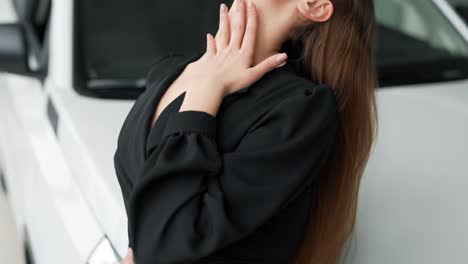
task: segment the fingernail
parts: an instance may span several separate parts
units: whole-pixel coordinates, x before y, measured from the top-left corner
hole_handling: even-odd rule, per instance
[[[282,53],[278,55],[277,54],[276,58],[275,58],[278,63],[279,63],[286,59],[287,58],[287,54],[286,53]]]

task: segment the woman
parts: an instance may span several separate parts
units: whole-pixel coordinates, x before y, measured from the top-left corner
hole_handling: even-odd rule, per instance
[[[377,125],[374,91],[375,81],[373,56],[374,20],[373,0],[236,0],[229,11],[221,4],[219,28],[215,37],[207,33],[207,48],[204,53],[189,57],[173,54],[160,58],[148,74],[146,91],[138,98],[123,124],[114,161],[128,216],[129,252],[122,263],[148,264],[153,263],[337,263],[354,225],[359,182],[370,153]],[[284,56],[278,51],[286,51],[288,56]]]

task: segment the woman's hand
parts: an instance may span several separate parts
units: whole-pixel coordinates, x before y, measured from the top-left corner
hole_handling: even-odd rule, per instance
[[[255,48],[255,43],[257,35],[257,14],[254,4],[249,2],[250,7],[246,7],[245,0],[235,0],[229,13],[225,4],[221,4],[220,11],[219,28],[215,39],[211,34],[207,33],[207,51],[196,61],[189,63],[181,74],[172,85],[179,86],[176,90],[186,90],[185,98],[179,110],[180,112],[190,110],[203,111],[215,116],[225,95],[235,92],[250,85],[259,79],[265,74],[277,67],[284,65],[287,58],[285,53],[273,55],[253,67]]]
[[[287,57],[286,54],[276,54],[266,59],[257,65],[251,68],[254,58],[257,24],[257,15],[255,6],[249,0],[235,0],[229,13],[225,4],[221,4],[220,13],[219,28],[215,39],[211,34],[207,33],[207,49],[204,55],[198,60],[189,64],[184,72],[186,80],[191,79],[188,82],[199,84],[208,82],[213,85],[205,85],[210,89],[214,89],[213,93],[225,95],[231,93],[248,86],[263,76],[263,75],[284,63]],[[193,89],[199,89],[204,87],[197,86]]]
[[[134,264],[133,252],[131,248],[129,248],[128,252],[124,259],[122,260],[121,264]]]

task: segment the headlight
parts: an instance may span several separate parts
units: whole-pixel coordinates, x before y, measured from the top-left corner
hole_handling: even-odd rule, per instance
[[[119,264],[120,262],[120,258],[118,254],[112,246],[110,242],[107,237],[104,237],[98,244],[94,251],[92,253],[87,262],[89,264]]]

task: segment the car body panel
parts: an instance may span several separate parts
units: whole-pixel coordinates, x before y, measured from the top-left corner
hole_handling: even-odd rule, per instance
[[[83,198],[82,193],[71,173],[47,116],[47,97],[38,81],[22,77],[4,74],[1,79],[6,88],[1,89],[1,97],[6,103],[1,106],[10,106],[6,109],[1,109],[3,119],[8,121],[2,123],[1,129],[5,134],[2,144],[6,150],[3,154],[5,166],[4,170],[15,217],[21,230],[22,225],[26,226],[31,245],[34,249],[34,256],[37,263],[84,263],[92,250],[102,237],[102,232],[87,204]]]
[[[31,247],[35,263],[43,264],[66,263],[85,263],[94,249],[104,236],[101,227],[78,185],[74,174],[58,141],[48,116],[49,87],[51,80],[71,88],[72,80],[71,56],[65,56],[71,52],[71,48],[67,49],[66,34],[71,28],[71,20],[67,23],[67,16],[72,11],[71,1],[54,1],[52,9],[52,21],[61,21],[52,23],[53,36],[59,36],[51,46],[55,51],[51,52],[49,73],[44,84],[37,79],[4,73],[0,73],[0,143],[2,155],[2,168],[9,191],[8,198],[12,208],[16,226],[22,239],[27,239]],[[10,15],[10,22],[14,22]]]
[[[44,82],[30,78],[0,73],[0,164],[5,173],[18,230],[22,235],[26,226],[37,264],[85,263],[102,237],[107,237],[116,251],[122,256],[126,254],[128,242],[125,211],[113,164],[113,157],[120,128],[134,101],[93,98],[79,95],[73,87],[73,0],[52,1],[49,70]],[[466,203],[468,196],[462,187],[468,186],[468,166],[466,161],[468,145],[468,80],[384,88],[376,91],[380,127],[376,144],[363,177],[359,199],[357,226],[346,263],[364,264],[385,263],[464,263],[468,258],[463,252],[468,252],[468,228],[463,229],[468,219]],[[467,41],[468,30],[444,0],[433,0]],[[54,112],[57,116],[57,127],[54,131]]]
[[[118,133],[126,115],[134,102],[127,100],[105,100],[80,96],[72,90],[58,89],[51,88],[50,94],[60,116],[58,131],[58,140],[68,165],[72,168],[75,178],[102,229],[112,242],[119,254],[125,254],[128,246],[126,223],[126,214],[120,190],[113,166],[113,157],[117,142]]]
[[[11,1],[7,1],[3,0],[4,1],[0,1],[0,23],[9,23],[14,22],[18,19],[17,18],[15,14],[13,6]]]
[[[358,207],[357,225],[346,263],[366,264],[375,263],[465,263],[467,259],[468,245],[468,214],[466,185],[468,187],[468,142],[465,138],[468,133],[468,80],[450,83],[382,89],[377,94],[380,123],[378,138],[361,183]]]

